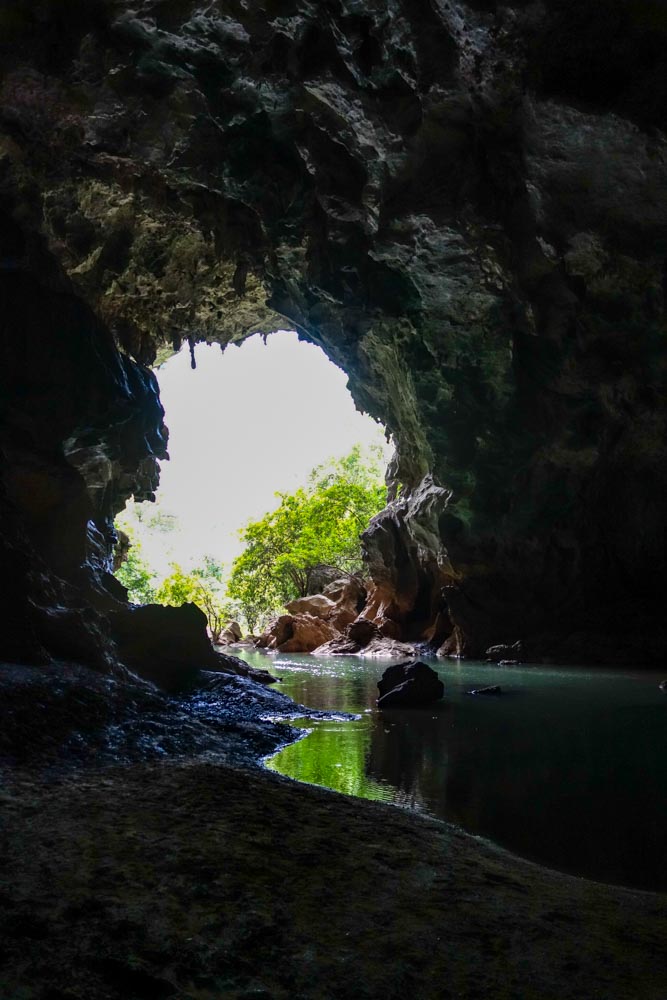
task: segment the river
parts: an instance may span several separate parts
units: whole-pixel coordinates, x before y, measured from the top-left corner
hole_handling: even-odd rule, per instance
[[[667,695],[658,689],[660,677],[651,671],[549,666],[502,667],[477,661],[427,660],[445,682],[445,699],[427,709],[378,711],[376,683],[388,661],[350,657],[315,658],[309,655],[271,655],[247,651],[242,658],[283,678],[279,689],[298,702],[314,708],[359,714],[355,721],[296,721],[309,735],[269,758],[267,766],[283,775],[357,796],[392,803],[446,820],[548,867],[602,881],[653,890],[667,890]],[[468,695],[471,688],[500,683],[500,697]]]

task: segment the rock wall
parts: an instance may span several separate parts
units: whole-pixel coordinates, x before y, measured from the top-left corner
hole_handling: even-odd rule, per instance
[[[384,422],[399,446],[391,475],[395,501],[365,536],[378,607],[389,608],[409,639],[451,630],[451,650],[476,653],[489,644],[525,639],[534,656],[654,659],[665,653],[660,594],[665,572],[665,330],[667,18],[660,0],[514,2],[431,0],[326,0],[215,0],[119,0],[7,2],[0,14],[0,205],[12,224],[0,268],[15,301],[5,323],[3,382],[13,387],[2,436],[8,565],[36,566],[35,551],[65,581],[105,580],[110,512],[130,490],[151,491],[155,457],[165,445],[149,364],[189,339],[227,343],[290,323],[347,372],[356,404]],[[33,487],[20,484],[26,454],[38,454],[52,498],[36,512]],[[54,347],[57,332],[77,361],[68,367]],[[25,383],[24,335],[36,376]],[[13,413],[19,396],[33,423]],[[19,528],[31,551],[15,542]]]
[[[1,643],[3,658],[42,662],[51,654],[81,660],[109,669],[117,665],[105,615],[124,606],[125,591],[112,575],[113,515],[123,508],[128,493],[149,500],[158,481],[157,459],[166,456],[166,432],[154,374],[119,353],[107,329],[76,294],[37,240],[26,240],[6,214],[0,217],[0,548],[4,625]]]

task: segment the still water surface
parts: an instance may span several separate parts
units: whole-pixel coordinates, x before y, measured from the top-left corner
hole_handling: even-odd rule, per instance
[[[243,654],[245,659],[284,678],[279,690],[311,708],[360,713],[358,721],[297,721],[310,735],[280,751],[267,762],[269,767],[289,777],[358,796],[394,803],[448,820],[541,864],[598,880],[650,889],[667,889],[667,695],[657,688],[661,677],[650,671],[530,666],[508,668],[474,661],[427,660],[445,682],[445,700],[427,709],[378,711],[376,682],[389,661],[343,657],[317,658],[306,655]],[[469,689],[499,683],[504,693],[499,697],[470,697]]]

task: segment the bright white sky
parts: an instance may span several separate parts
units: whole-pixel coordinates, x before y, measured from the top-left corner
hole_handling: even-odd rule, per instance
[[[317,347],[298,340],[296,333],[281,331],[264,340],[257,334],[240,346],[229,346],[223,354],[218,345],[196,347],[197,370],[191,370],[187,347],[156,371],[170,434],[168,448],[171,461],[162,463],[158,508],[179,518],[178,533],[141,532],[143,558],[162,576],[169,572],[169,563],[174,561],[186,568],[201,563],[203,554],[210,554],[228,567],[241,549],[237,531],[250,519],[256,519],[277,506],[275,491],[290,492],[306,482],[310,469],[330,458],[346,455],[354,444],[382,444],[388,462],[391,452],[380,425],[356,410],[346,385],[346,376]]]

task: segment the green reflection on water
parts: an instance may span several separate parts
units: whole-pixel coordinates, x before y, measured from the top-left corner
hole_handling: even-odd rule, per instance
[[[315,728],[309,720],[299,720],[294,723],[297,727],[310,730],[306,748],[302,740],[281,750],[266,763],[269,768],[303,782],[323,786],[345,794],[386,802],[395,801],[395,790],[390,786],[379,783],[370,778],[366,772],[372,734],[366,717],[356,721],[319,723]]]
[[[266,765],[283,775],[355,796],[388,802],[442,817],[542,864],[590,877],[648,889],[667,889],[664,859],[667,825],[667,700],[658,687],[659,676],[643,670],[612,671],[601,668],[502,666],[480,662],[431,661],[445,684],[445,699],[425,710],[379,711],[376,706],[377,680],[388,663],[349,657],[327,659],[296,655],[276,658],[249,652],[243,656],[257,666],[270,666],[283,680],[282,691],[299,703],[332,712],[362,713],[356,721],[300,721],[309,736],[277,753]],[[469,690],[500,683],[504,692],[500,698],[471,698]]]

